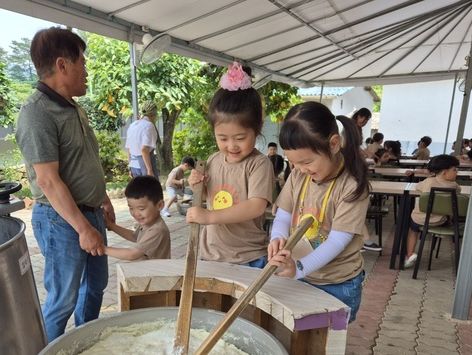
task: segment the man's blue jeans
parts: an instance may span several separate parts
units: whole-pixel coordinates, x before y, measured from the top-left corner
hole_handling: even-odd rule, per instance
[[[77,233],[52,207],[44,204],[37,203],[33,208],[32,223],[34,234],[45,260],[44,271],[44,284],[47,294],[43,309],[43,315],[49,342],[63,334],[68,320],[74,312],[75,326],[80,325],[88,321],[98,318],[102,302],[103,292],[107,285],[108,279],[107,256],[93,256],[80,248],[79,237]],[[94,212],[82,212],[88,220],[102,235],[106,244],[106,239],[105,225],[102,211],[99,209]]]

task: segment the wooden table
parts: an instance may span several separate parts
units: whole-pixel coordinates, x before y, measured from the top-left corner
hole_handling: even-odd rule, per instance
[[[425,178],[430,176],[430,173],[421,169],[394,168],[388,168],[376,167],[371,169],[374,173],[385,176],[396,177],[403,177],[408,178],[407,172],[412,172],[413,177],[418,177]],[[472,179],[472,171],[467,171],[459,170],[457,173],[458,178]]]
[[[395,269],[396,259],[397,255],[400,255],[399,262],[399,268],[402,269],[404,264],[404,260],[406,251],[406,244],[401,241],[406,240],[406,236],[409,226],[409,218],[411,211],[411,198],[409,198],[409,187],[411,183],[407,182],[379,181],[370,181],[371,189],[372,194],[390,195],[399,197],[400,205],[398,211],[394,240],[391,253],[390,265],[390,269]]]
[[[345,350],[345,332],[336,332],[336,330],[347,330],[349,315],[349,307],[337,299],[321,290],[299,281],[273,276],[267,282],[257,294],[242,316],[269,331],[281,342],[290,354],[325,354],[328,336],[335,339],[337,349]],[[180,259],[152,260],[117,264],[117,274],[119,306],[120,311],[149,307],[164,306],[178,306],[185,261]],[[202,307],[226,312],[236,300],[260,273],[260,269],[225,263],[198,261],[194,294],[194,307]]]
[[[427,165],[429,161],[430,160],[426,160],[408,159],[400,159],[399,161],[399,165],[402,166],[411,166],[415,167],[420,166],[422,167]]]

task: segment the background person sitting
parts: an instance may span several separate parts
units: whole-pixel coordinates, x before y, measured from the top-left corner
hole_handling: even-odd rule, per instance
[[[384,147],[389,154],[389,159],[392,160],[399,160],[401,156],[401,143],[398,141],[388,140],[384,142]]]
[[[372,143],[371,143],[367,146],[366,151],[367,157],[372,158],[374,158],[375,155],[378,150],[382,148],[383,138],[384,140],[384,135],[378,132],[373,135],[372,139]]]
[[[382,148],[378,150],[377,150],[373,157],[374,161],[376,166],[381,166],[389,163],[390,159],[390,155],[388,151],[386,149]]]
[[[418,144],[418,148],[417,152],[413,155],[413,159],[422,160],[429,160],[430,158],[430,152],[428,148],[427,147],[431,144],[432,140],[429,136],[425,136],[420,139],[420,140]]]
[[[459,165],[459,161],[456,157],[444,154],[433,157],[428,164],[428,169],[433,175],[418,183],[416,189],[423,193],[430,192],[432,187],[436,187],[453,188],[460,192],[460,187],[456,182],[457,172],[457,168]],[[409,230],[407,242],[407,252],[405,264],[405,269],[413,266],[417,258],[415,250],[420,231],[420,226],[425,224],[426,213],[419,211],[419,201],[416,201],[415,207],[411,214],[410,228]],[[434,215],[432,214],[430,218],[430,225],[435,226],[440,226],[447,222],[447,216]]]

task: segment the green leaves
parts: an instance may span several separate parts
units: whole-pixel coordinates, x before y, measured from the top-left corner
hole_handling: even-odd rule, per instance
[[[270,116],[271,120],[274,122],[282,122],[286,114],[291,107],[296,104],[302,102],[301,98],[298,94],[298,89],[287,84],[271,81],[260,89],[259,92],[263,99],[263,103],[266,115]]]
[[[6,64],[0,61],[0,125],[4,127],[11,125],[14,121],[14,115],[15,111],[14,103],[14,99],[11,93],[11,82],[7,77],[5,72]]]

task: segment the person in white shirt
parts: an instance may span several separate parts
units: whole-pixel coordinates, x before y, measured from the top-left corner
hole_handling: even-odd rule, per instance
[[[147,175],[153,176],[159,179],[159,174],[157,166],[157,161],[155,153],[156,143],[158,136],[158,132],[155,124],[157,116],[157,107],[153,101],[146,101],[143,105],[141,111],[143,116],[131,124],[127,131],[126,145],[125,145],[128,152],[129,164],[132,177]]]

